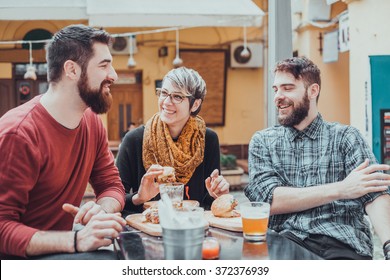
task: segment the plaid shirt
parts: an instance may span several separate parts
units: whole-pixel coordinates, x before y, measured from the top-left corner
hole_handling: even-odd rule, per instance
[[[279,186],[288,186],[298,188],[320,185],[342,181],[355,168],[368,157],[371,163],[377,162],[369,147],[357,129],[349,126],[325,122],[320,115],[303,131],[281,126],[272,127],[255,133],[249,145],[249,183],[245,190],[245,195],[252,201],[261,201],[272,202],[274,189]],[[349,200],[341,200],[296,213],[274,215],[270,217],[269,227],[280,233],[291,232],[303,240],[310,234],[321,234],[330,236],[350,245],[358,254],[372,256],[373,246],[368,222],[364,217],[364,208],[366,204],[372,201],[383,193],[370,193],[357,199]],[[386,192],[390,194],[390,187]]]

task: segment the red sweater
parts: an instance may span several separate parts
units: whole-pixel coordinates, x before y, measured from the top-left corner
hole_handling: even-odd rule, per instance
[[[62,204],[69,203],[76,205],[80,204],[88,182],[93,186],[97,199],[104,197],[112,197],[119,201],[123,209],[124,203],[124,189],[117,169],[114,165],[114,158],[108,147],[107,135],[100,118],[88,108],[84,114],[79,126],[75,129],[68,129],[59,124],[46,110],[39,102],[40,96],[8,112],[0,119],[0,257],[6,255],[13,255],[25,257],[26,248],[34,233],[39,230],[72,230],[73,217],[62,210]]]

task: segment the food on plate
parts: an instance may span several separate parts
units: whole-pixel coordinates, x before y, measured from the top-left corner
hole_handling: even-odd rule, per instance
[[[159,224],[159,219],[158,208],[150,207],[141,213],[144,215],[146,223],[147,222],[149,222],[155,224]]]
[[[163,174],[159,175],[157,179],[157,182],[160,183],[171,183],[176,182],[175,171],[175,170],[173,167],[165,166],[163,168]]]
[[[223,195],[222,195],[216,199],[214,201],[211,206],[211,210],[212,214],[216,217],[227,218],[239,217],[240,215],[234,208],[238,205],[238,201],[230,194],[225,194]]]
[[[200,205],[198,201],[194,200],[183,200],[183,207],[198,207]],[[158,201],[148,201],[143,204],[143,210],[145,210],[150,207],[157,208],[158,206]]]

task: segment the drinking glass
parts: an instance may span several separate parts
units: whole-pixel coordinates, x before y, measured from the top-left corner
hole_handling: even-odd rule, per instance
[[[176,208],[182,208],[183,204],[184,188],[184,184],[180,183],[165,183],[159,185],[160,194],[167,193],[168,196],[172,202],[173,207]]]
[[[243,228],[243,235],[246,241],[266,241],[266,235],[268,227],[268,223],[270,210],[270,204],[263,202],[248,202],[240,204],[240,208],[241,213]]]

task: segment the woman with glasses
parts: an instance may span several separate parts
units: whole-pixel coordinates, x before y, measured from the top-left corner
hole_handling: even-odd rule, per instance
[[[219,175],[220,161],[220,148],[217,134],[206,126],[204,120],[198,115],[206,93],[206,84],[197,71],[183,67],[169,71],[163,79],[161,88],[156,89],[159,111],[146,124],[135,129],[126,134],[121,145],[116,162],[126,191],[126,205],[124,214],[135,212],[142,212],[144,203],[151,200],[159,199],[159,189],[156,178],[164,172],[162,166],[170,166],[174,168],[177,181],[183,183],[186,187],[184,199],[197,200],[204,209],[209,209],[214,199],[221,195],[229,192],[229,184],[223,176]]]

